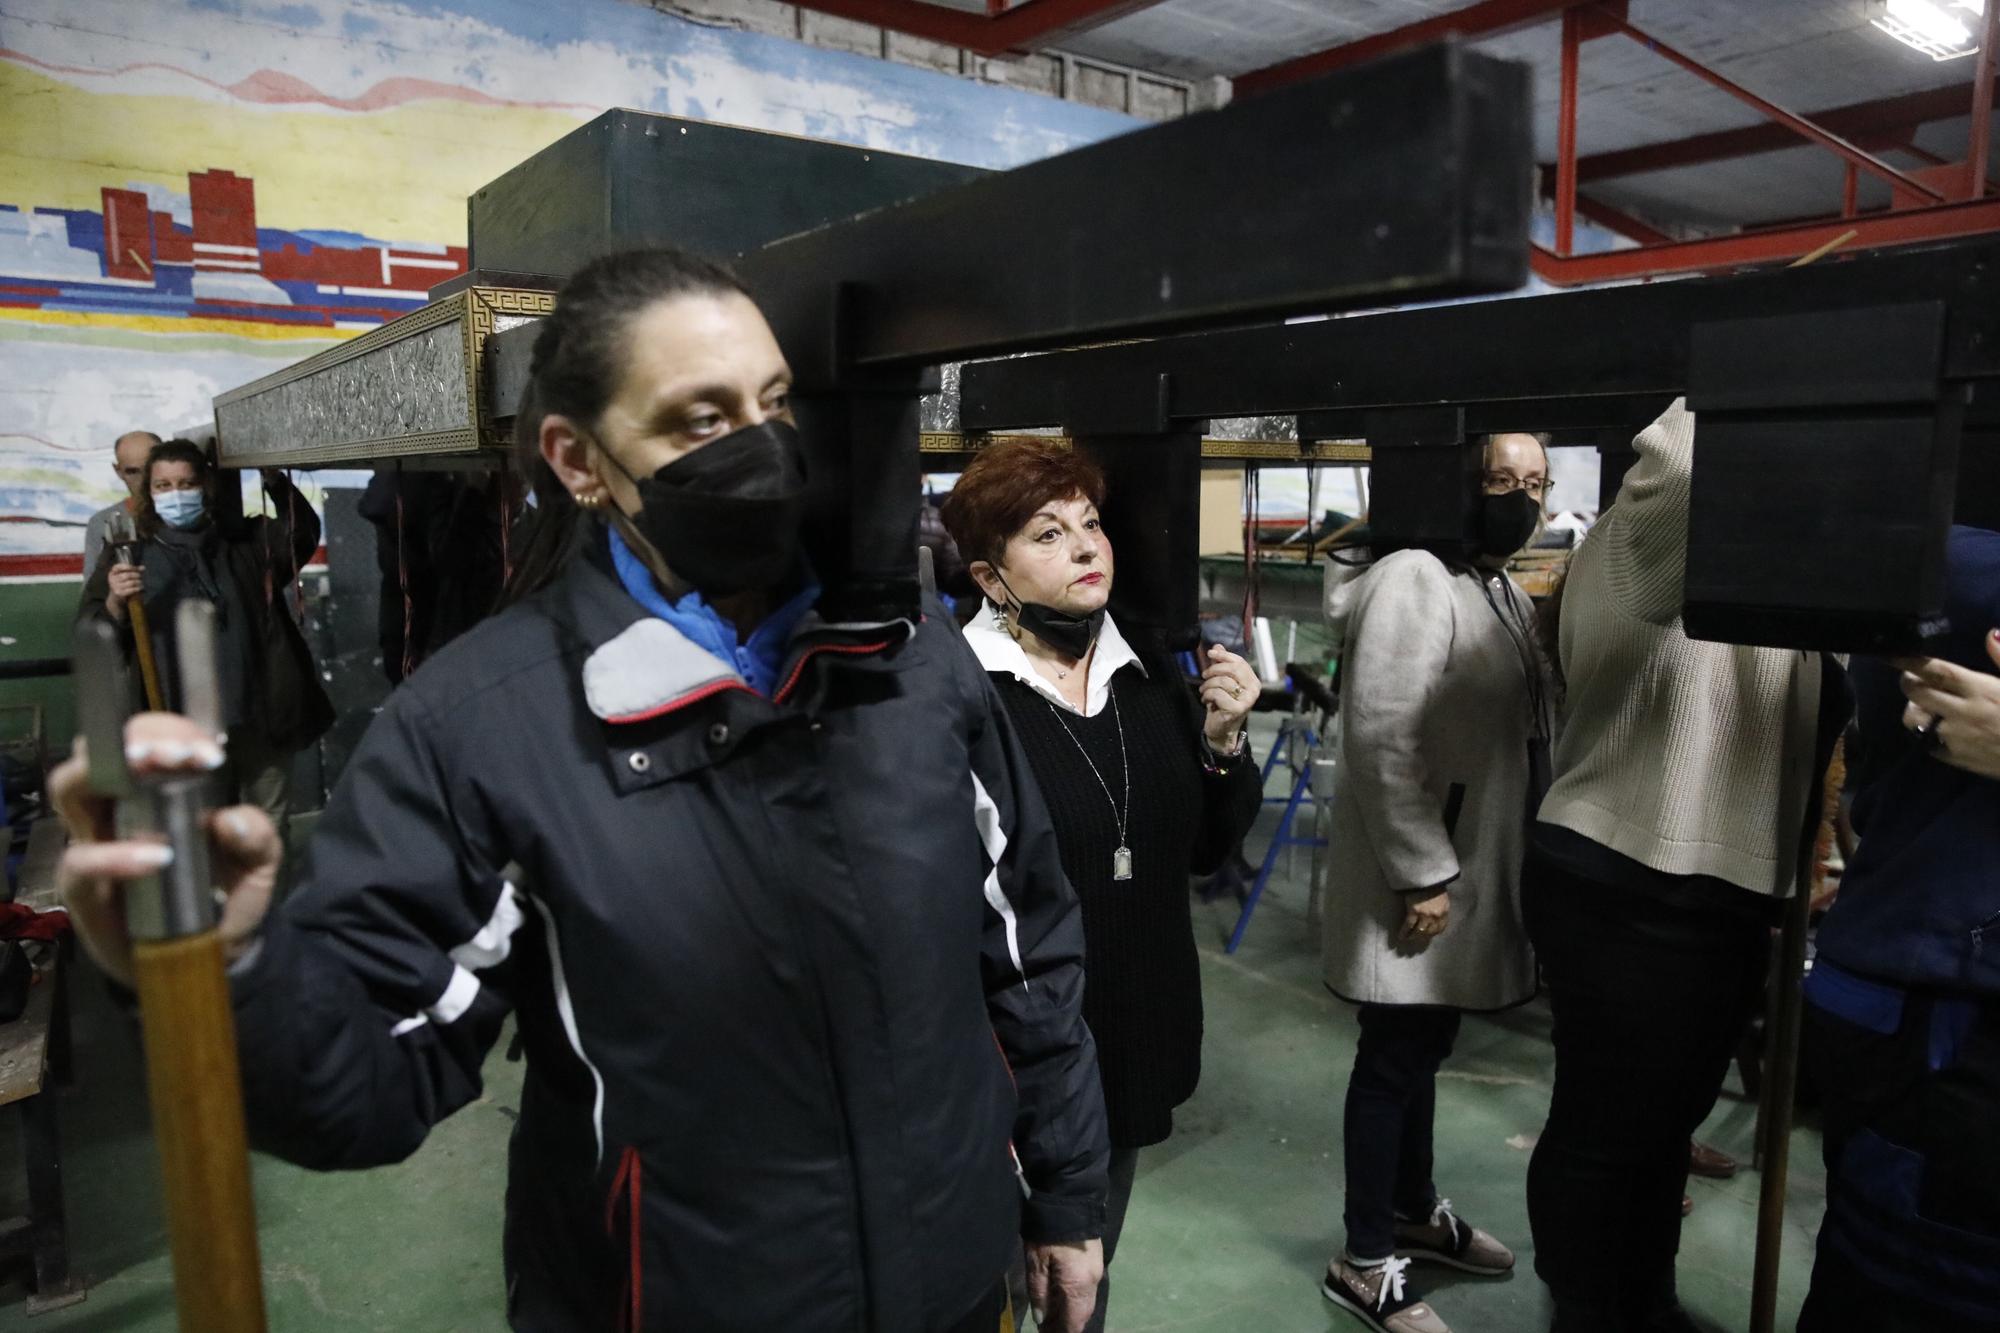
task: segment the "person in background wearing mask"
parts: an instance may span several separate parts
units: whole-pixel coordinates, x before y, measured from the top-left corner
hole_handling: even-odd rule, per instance
[[[822,590],[804,553],[805,455],[789,404],[790,368],[761,312],[731,273],[688,253],[656,249],[598,258],[569,279],[538,335],[518,426],[538,513],[510,606],[447,645],[392,694],[348,764],[310,843],[311,879],[270,914],[271,827],[240,808],[219,818],[239,1039],[252,1141],[319,1170],[399,1162],[443,1119],[480,1096],[482,1063],[512,1011],[527,1064],[508,1167],[503,1288],[489,1293],[515,1330],[995,1333],[1006,1309],[1005,1271],[1027,1239],[1030,1294],[1051,1333],[1081,1330],[1101,1279],[1108,1148],[1093,1043],[1082,1018],[1083,932],[1052,828],[1004,706],[934,600],[925,614],[857,623],[822,615]],[[144,868],[145,846],[109,842],[74,761],[54,781],[75,836],[64,871],[79,937],[115,973],[128,950],[106,879]],[[213,755],[184,719],[146,716],[131,724],[142,771],[171,762],[165,743]]]
[[[1857,724],[1848,752],[1859,842],[1817,936],[1817,956],[1805,986],[1804,1064],[1820,1094],[1828,1190],[1811,1287],[1797,1326],[1800,1333],[2000,1329],[2000,939],[2000,675],[2000,561],[2000,532],[1960,525],[1948,535],[1944,613],[1951,627],[1923,661],[1854,660]]]
[[[292,757],[324,733],[334,716],[304,637],[286,604],[285,591],[318,548],[320,519],[281,470],[261,474],[276,513],[225,526],[210,515],[217,475],[199,446],[179,438],[154,447],[145,464],[143,500],[136,516],[142,562],[133,566],[107,559],[86,585],[80,615],[107,618],[130,640],[129,601],[143,595],[157,663],[175,663],[174,638],[177,606],[184,598],[204,598],[216,607],[219,675],[228,734],[231,784],[239,800],[261,807],[282,830],[290,805]],[[222,474],[232,486],[238,479],[234,472]]]
[[[1751,1005],[1768,977],[1769,933],[1808,866],[1822,814],[1818,790],[1849,710],[1838,664],[1819,654],[1691,640],[1680,625],[1696,420],[1678,399],[1634,440],[1637,457],[1615,500],[1572,558],[1554,626],[1565,693],[1551,787],[1540,808],[1522,900],[1551,1003],[1556,1064],[1549,1118],[1529,1164],[1528,1200],[1538,1273],[1554,1295],[1556,1333],[1691,1333],[1698,1327],[1678,1302],[1675,1270],[1692,1136],[1713,1107]]]
[[[152,449],[161,443],[160,437],[147,431],[132,431],[119,436],[114,445],[114,472],[128,491],[128,496],[92,514],[86,526],[82,574],[87,583],[95,573],[106,546],[108,525],[113,515],[121,512],[135,517],[144,500],[146,463]]]
[[[1434,1077],[1453,1046],[1464,1011],[1493,1012],[1533,999],[1538,982],[1519,907],[1526,828],[1541,794],[1551,720],[1545,675],[1532,638],[1533,603],[1505,572],[1508,559],[1537,536],[1549,479],[1547,444],[1532,434],[1501,434],[1486,441],[1477,539],[1471,552],[1395,551],[1338,589],[1330,612],[1342,655],[1340,727],[1324,913],[1325,981],[1335,995],[1359,1006],[1360,1037],[1344,1107],[1346,1243],[1327,1270],[1322,1293],[1379,1333],[1449,1333],[1405,1271],[1416,1260],[1481,1275],[1505,1275],[1516,1261],[1505,1244],[1459,1218],[1433,1181]]]

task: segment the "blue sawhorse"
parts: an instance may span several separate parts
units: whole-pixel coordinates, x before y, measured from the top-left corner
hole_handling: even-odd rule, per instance
[[[1237,922],[1225,948],[1226,953],[1233,954],[1241,943],[1252,915],[1275,867],[1279,853],[1285,848],[1295,846],[1325,846],[1327,840],[1314,836],[1299,837],[1292,833],[1299,807],[1308,798],[1312,772],[1311,753],[1318,743],[1316,732],[1300,717],[1294,716],[1283,721],[1262,769],[1262,777],[1266,784],[1278,761],[1296,741],[1303,740],[1307,748],[1307,761],[1299,767],[1288,797],[1264,797],[1266,804],[1282,803],[1285,807],[1278,827],[1240,911]]]

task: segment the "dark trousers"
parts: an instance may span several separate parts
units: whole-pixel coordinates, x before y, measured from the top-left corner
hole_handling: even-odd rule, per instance
[[[1346,1188],[1344,1218],[1349,1256],[1367,1260],[1387,1259],[1394,1253],[1395,1218],[1426,1221],[1438,1197],[1433,1180],[1433,1134],[1436,1072],[1451,1051],[1460,1025],[1460,1010],[1440,1007],[1364,1004],[1359,1009],[1360,1038],[1346,1094],[1343,1127]]]
[[[1086,1333],[1103,1333],[1107,1317],[1110,1282],[1110,1266],[1116,1252],[1128,1211],[1135,1178],[1139,1150],[1112,1148],[1109,1166],[1110,1189],[1107,1201],[1106,1229],[1103,1239],[1104,1258],[1106,1273],[1100,1285],[1095,1310],[1086,1327]]]
[[[1899,1015],[1861,1023],[1809,1003],[1805,1011],[1804,1062],[1821,1094],[1829,1198],[1808,1298],[1798,1322],[1799,1333],[1991,1332],[2000,1328],[2000,1000],[1965,1005],[1918,993],[1906,997]]]
[[[1524,913],[1551,1001],[1556,1064],[1549,1118],[1530,1162],[1527,1197],[1538,1272],[1559,1304],[1602,1310],[1597,1327],[1609,1327],[1672,1300],[1691,1136],[1714,1106],[1731,1056],[1768,970],[1768,930],[1753,918],[1673,907],[1636,892],[1583,879],[1536,858],[1524,880]]]
[[[939,1333],[999,1333],[1002,1319],[1008,1308],[1009,1296],[1007,1283],[1003,1280],[962,1318],[943,1327]],[[1020,1327],[1021,1313],[1016,1312],[1016,1328]]]

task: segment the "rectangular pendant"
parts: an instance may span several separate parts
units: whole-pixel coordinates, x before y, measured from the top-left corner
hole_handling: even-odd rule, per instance
[[[1112,878],[1119,881],[1130,880],[1133,876],[1133,863],[1131,850],[1124,846],[1120,846],[1114,850],[1113,861]]]

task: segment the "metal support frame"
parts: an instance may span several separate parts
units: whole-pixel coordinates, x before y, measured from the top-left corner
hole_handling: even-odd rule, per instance
[[[1565,9],[1561,21],[1561,61],[1555,201],[1555,252],[1561,256],[1569,256],[1573,249],[1573,232],[1577,193],[1576,164],[1576,126],[1581,37],[1580,15],[1576,9]]]
[[[1963,116],[1974,100],[1977,84],[1966,83],[1803,113],[1812,122],[1865,148],[1897,151],[1929,158],[1933,166],[1944,160],[1909,147],[1910,136],[1922,125]],[[1796,146],[1797,136],[1781,124],[1759,124],[1582,156],[1577,162],[1580,185],[1674,168],[1735,159]]]
[[[880,27],[990,56],[1038,50],[1155,5],[1162,0],[1020,0],[1009,7],[1003,0],[988,0],[983,14],[912,0],[801,0],[801,8]]]
[[[1986,0],[1983,31],[1974,81],[1967,161],[1966,198],[1979,199],[1985,194],[1989,167],[1988,158],[1996,65],[2000,60],[2000,1]]]
[[[1560,15],[1562,34],[1556,158],[1542,185],[1555,207],[1554,247],[1534,250],[1536,275],[1555,285],[1576,285],[1788,261],[1828,246],[1867,249],[2000,231],[2000,210],[1977,206],[1987,198],[1987,162],[1996,57],[2000,57],[2000,5],[1988,5],[1977,72],[1972,84],[1850,105],[1811,116],[1794,113],[1628,22],[1622,0],[1488,0],[1457,11],[1252,72],[1235,80],[1239,94],[1267,90],[1312,72],[1344,67],[1444,33],[1491,36]],[[1837,154],[1846,162],[1840,219],[1847,224],[1830,230],[1817,219],[1690,241],[1675,240],[1643,222],[1580,195],[1578,187],[1591,181],[1789,147],[1802,139]],[[1621,35],[1759,112],[1767,124],[1579,158],[1575,149],[1580,45],[1605,35]],[[1905,152],[1924,160],[1908,141],[1917,125],[1964,114],[1970,100],[1972,139],[1964,162],[1929,162],[1914,170],[1903,170],[1879,157],[1877,150]],[[1641,243],[1639,249],[1582,257],[1573,253],[1575,217],[1582,215]],[[1889,210],[1862,212],[1855,199],[1860,172],[1883,180],[1892,191]]]
[[[1283,803],[1284,810],[1252,884],[1239,910],[1239,915],[1225,946],[1225,953],[1234,954],[1243,940],[1252,916],[1275,869],[1279,854],[1287,848],[1298,846],[1325,847],[1327,840],[1316,835],[1302,837],[1291,833],[1301,805],[1311,801],[1317,807],[1319,796],[1310,789],[1316,750],[1319,744],[1318,735],[1303,717],[1295,716],[1284,719],[1261,771],[1261,779],[1266,785],[1280,758],[1288,758],[1290,748],[1302,741],[1306,748],[1305,763],[1298,765],[1288,797],[1266,798],[1265,803]]]

